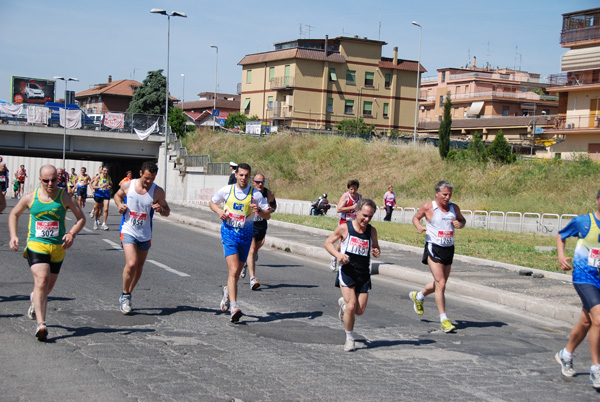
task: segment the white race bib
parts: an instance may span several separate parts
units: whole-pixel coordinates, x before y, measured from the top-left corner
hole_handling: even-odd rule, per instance
[[[453,243],[453,238],[454,232],[452,231],[438,231],[438,237],[440,246],[441,245],[452,245]]]
[[[245,224],[246,217],[242,214],[237,214],[233,212],[228,212],[228,217],[226,221],[226,224],[234,228],[243,228]]]
[[[130,211],[129,220],[131,225],[136,226],[140,226],[144,225],[147,219],[147,215],[146,213],[136,212]]]
[[[592,248],[589,253],[588,258],[588,265],[593,267],[596,268],[600,268],[600,248]]]
[[[35,237],[40,238],[53,238],[59,235],[59,221],[37,221],[35,228]]]
[[[350,236],[347,247],[346,251],[356,255],[364,256],[368,256],[369,248],[369,240],[362,239],[352,236]]]

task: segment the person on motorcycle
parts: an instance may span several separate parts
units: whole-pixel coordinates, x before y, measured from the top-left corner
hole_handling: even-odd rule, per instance
[[[311,204],[312,208],[310,214],[311,215],[325,215],[330,208],[330,205],[326,193],[324,193],[316,200]]]

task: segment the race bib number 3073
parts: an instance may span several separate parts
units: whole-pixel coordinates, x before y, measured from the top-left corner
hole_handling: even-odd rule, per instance
[[[39,238],[51,238],[59,236],[59,221],[37,221],[35,227],[35,236]]]

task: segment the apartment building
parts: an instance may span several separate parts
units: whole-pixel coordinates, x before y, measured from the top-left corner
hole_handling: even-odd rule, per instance
[[[136,88],[141,85],[138,81],[125,79],[114,81],[109,74],[107,83],[99,84],[87,90],[75,94],[75,98],[84,112],[88,114],[102,114],[111,111],[117,111],[121,112],[126,111],[130,103],[133,98],[133,94]]]
[[[562,47],[570,50],[562,55],[561,64],[561,74],[555,75],[554,79],[562,84],[549,90],[559,96],[559,105],[558,116],[555,129],[551,131],[560,142],[551,147],[550,151],[553,156],[558,155],[566,159],[572,158],[576,155],[586,153],[595,160],[600,161],[600,8],[585,10],[563,14],[563,20],[560,43]]]
[[[335,129],[335,125],[342,120],[363,118],[367,125],[374,125],[376,133],[387,133],[392,130],[412,132],[414,121],[417,74],[427,71],[415,61],[399,59],[397,46],[393,51],[393,58],[382,57],[382,48],[387,42],[356,37],[337,37],[330,40],[326,35],[325,39],[299,39],[287,42],[275,43],[273,51],[246,55],[238,64],[242,66],[241,112],[249,116],[256,115],[262,120],[272,121],[273,126],[282,126],[317,129]]]

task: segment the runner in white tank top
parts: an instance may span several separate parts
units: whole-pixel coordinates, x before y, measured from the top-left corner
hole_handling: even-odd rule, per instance
[[[454,235],[455,229],[464,228],[466,221],[457,205],[450,202],[453,187],[448,181],[440,181],[435,187],[435,200],[422,205],[414,216],[412,222],[417,229],[418,233],[426,232],[426,242],[422,262],[428,265],[432,273],[434,280],[426,285],[420,292],[410,292],[409,296],[413,303],[414,310],[418,315],[423,315],[423,305],[424,297],[435,292],[435,299],[440,316],[441,327],[444,332],[450,332],[456,329],[447,317],[445,311],[445,291],[446,283],[450,274],[451,266],[454,253]],[[421,223],[421,218],[426,218],[426,228]]]
[[[124,314],[130,314],[132,310],[131,294],[141,276],[144,264],[151,245],[152,229],[152,218],[155,212],[165,217],[169,216],[170,209],[165,196],[165,191],[154,183],[158,169],[157,165],[153,162],[144,162],[141,167],[139,179],[122,182],[119,190],[115,193],[114,198],[119,213],[124,215],[122,220],[121,231],[121,238],[125,259],[125,265],[123,273],[123,286],[120,301],[120,311]]]
[[[348,181],[347,186],[348,191],[341,196],[336,208],[336,212],[341,214],[339,224],[342,224],[356,219],[356,206],[361,197],[362,196],[358,193],[359,181],[355,179]],[[337,269],[337,265],[338,261],[335,257],[331,257],[330,268],[334,273]],[[340,251],[340,243],[337,246],[337,251]]]

